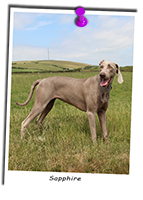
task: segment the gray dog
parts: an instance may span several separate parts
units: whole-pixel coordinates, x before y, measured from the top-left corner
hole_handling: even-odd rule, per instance
[[[67,77],[51,77],[43,79],[36,80],[31,87],[31,90],[28,98],[25,103],[16,103],[17,105],[24,106],[28,104],[32,97],[35,86],[38,85],[36,90],[35,99],[34,105],[30,113],[26,119],[22,122],[21,127],[21,138],[22,140],[25,134],[25,130],[29,123],[40,114],[39,118],[37,120],[38,124],[42,127],[41,123],[43,120],[53,107],[54,103],[57,98],[67,103],[72,105],[81,110],[86,112],[89,122],[92,140],[95,142],[97,138],[96,134],[95,117],[96,112],[99,118],[103,135],[103,140],[107,139],[106,116],[106,109],[107,111],[110,96],[110,92],[113,79],[116,73],[118,74],[118,82],[120,83],[124,82],[118,65],[112,62],[106,61],[104,60],[99,63],[100,71],[99,75],[92,77],[84,79],[79,79]]]

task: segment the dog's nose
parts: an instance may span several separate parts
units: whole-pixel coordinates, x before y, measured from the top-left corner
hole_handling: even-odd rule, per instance
[[[106,74],[103,72],[101,72],[100,75],[101,78],[105,78]]]

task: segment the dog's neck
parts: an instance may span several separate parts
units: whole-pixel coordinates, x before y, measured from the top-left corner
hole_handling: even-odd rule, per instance
[[[102,87],[100,84],[101,82],[99,74],[98,76],[98,81],[100,86],[103,90],[103,91],[108,92],[112,89],[112,85],[109,85],[109,87]]]

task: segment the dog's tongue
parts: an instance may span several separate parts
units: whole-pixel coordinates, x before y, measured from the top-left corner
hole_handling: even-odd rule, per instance
[[[109,81],[108,79],[102,79],[101,84],[100,82],[100,86],[102,86],[102,87],[107,85]]]

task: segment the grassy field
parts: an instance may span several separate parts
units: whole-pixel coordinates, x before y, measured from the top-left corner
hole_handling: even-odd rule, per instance
[[[15,73],[20,73],[33,72],[54,71],[52,72],[60,71],[64,71],[71,68],[76,69],[80,68],[83,69],[84,67],[88,65],[89,64],[83,63],[81,63],[69,61],[50,60],[41,60],[36,61],[20,61],[12,62],[12,72]]]
[[[124,72],[122,73],[124,80],[123,84],[118,84],[117,77],[114,78],[113,87],[111,91],[109,107],[107,113],[107,126],[109,138],[109,142],[103,142],[101,130],[97,116],[96,117],[96,123],[98,139],[97,144],[93,145],[90,135],[90,131],[87,117],[85,113],[57,99],[53,108],[43,122],[44,130],[42,134],[35,120],[29,124],[25,135],[25,139],[21,142],[20,135],[20,131],[21,123],[28,115],[34,103],[34,94],[28,106],[23,107],[17,106],[14,102],[24,102],[28,97],[32,83],[37,79],[53,76],[54,75],[49,73],[17,74],[12,74],[11,101],[10,126],[9,151],[9,170],[41,171],[66,172],[98,173],[119,174],[129,174],[130,142],[131,112],[132,77],[132,72]],[[79,78],[84,78],[94,76],[96,72],[82,72],[76,73],[70,72],[72,73],[55,73],[54,76],[67,76]]]

